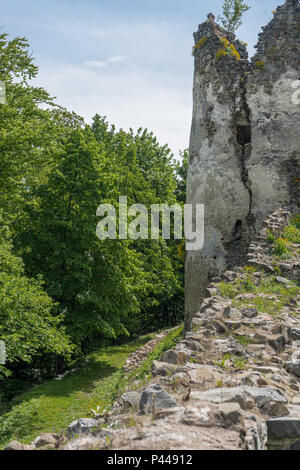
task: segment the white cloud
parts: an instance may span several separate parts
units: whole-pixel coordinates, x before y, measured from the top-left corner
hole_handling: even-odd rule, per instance
[[[85,64],[87,67],[94,68],[103,68],[107,66],[107,64],[105,62],[101,61],[93,60],[95,61],[86,61]]]
[[[47,89],[52,95],[57,97],[57,102],[81,115],[89,122],[96,113],[107,116],[108,120],[118,128],[128,129],[131,127],[136,130],[140,127],[146,127],[157,136],[161,144],[168,143],[174,153],[181,149],[187,148],[191,121],[191,91],[192,83],[183,88],[171,81],[160,80],[160,77],[133,67],[117,73],[107,68],[104,73],[99,74],[96,69],[87,68],[84,66],[68,64],[55,64],[45,63],[40,66],[38,85]]]
[[[110,122],[123,129],[145,127],[154,132],[162,145],[167,143],[176,155],[179,149],[188,148],[192,109],[192,89],[193,61],[190,53],[192,42],[190,35],[186,37],[172,24],[165,22],[152,23],[148,22],[118,23],[106,23],[93,28],[73,28],[70,32],[72,40],[72,48],[61,61],[49,62],[48,58],[40,62],[40,71],[37,83],[48,90],[52,95],[57,97],[57,102],[81,115],[89,122],[96,113],[107,116]],[[86,53],[103,60],[86,60]],[[112,65],[122,63],[122,68]],[[72,54],[76,44],[76,56]],[[74,65],[78,61],[83,65]]]
[[[127,59],[125,56],[113,56],[108,59],[108,62],[114,63],[123,62]]]

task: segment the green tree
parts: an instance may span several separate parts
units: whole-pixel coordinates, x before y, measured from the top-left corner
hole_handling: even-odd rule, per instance
[[[186,150],[180,152],[180,160],[176,162],[175,169],[176,180],[177,182],[176,197],[178,201],[184,204],[186,203],[186,188],[187,178],[189,159],[189,152],[186,148]]]
[[[105,195],[110,177],[113,181],[113,175],[106,172],[106,159],[89,129],[73,131],[60,158],[60,164],[50,173],[47,183],[37,187],[34,193],[35,199],[38,203],[28,203],[26,207],[27,217],[24,218],[22,232],[18,240],[28,272],[35,277],[41,275],[45,282],[45,289],[64,311],[67,331],[75,342],[85,347],[91,341],[104,336],[113,338],[122,334],[128,334],[123,324],[127,316],[138,311],[135,288],[138,283],[134,280],[139,276],[142,286],[142,274],[139,270],[139,260],[135,252],[129,249],[130,241],[116,240],[100,241],[96,236],[96,227],[99,220],[96,216],[96,209],[102,203],[112,202]]]
[[[246,3],[242,0],[224,0],[223,7],[223,15],[218,17],[218,19],[222,24],[225,30],[231,33],[235,33],[242,24],[242,17],[251,7]]]
[[[122,130],[116,133],[114,127],[109,128],[105,118],[96,115],[93,121],[92,129],[97,140],[102,149],[107,153],[106,165],[107,182],[105,186],[106,197],[117,203],[119,195],[124,195],[128,196],[128,204],[141,203],[147,207],[149,215],[151,210],[151,204],[167,204],[172,205],[177,202],[176,196],[177,184],[175,167],[173,157],[167,145],[161,146],[153,134],[146,129],[139,129],[135,134],[131,129],[128,134]],[[178,241],[170,240],[151,240],[149,235],[149,240],[137,240],[130,244],[130,249],[137,253],[142,262],[143,278],[143,288],[137,290],[137,297],[140,313],[128,318],[128,329],[132,332],[141,332],[146,330],[158,328],[166,324],[174,324],[181,319],[183,312],[183,262],[178,256]]]
[[[0,366],[0,375],[10,375],[18,363],[31,364],[34,358],[43,354],[66,356],[70,355],[71,347],[63,329],[61,325],[63,319],[63,315],[52,316],[53,302],[44,291],[41,281],[30,279],[24,275],[24,264],[21,259],[14,255],[8,227],[3,224],[3,220],[0,213],[0,340],[6,344],[7,360],[5,365]]]
[[[68,136],[71,129],[82,126],[82,120],[73,113],[69,113],[55,104],[50,96],[43,88],[35,87],[30,84],[31,80],[37,76],[38,70],[29,51],[29,45],[27,39],[17,37],[9,42],[7,34],[3,33],[0,37],[0,80],[6,84],[6,104],[0,104],[0,189],[1,197],[0,206],[5,212],[6,217],[14,218],[22,207],[25,200],[29,195],[28,189],[36,180],[40,181],[44,179],[57,160],[62,145]]]

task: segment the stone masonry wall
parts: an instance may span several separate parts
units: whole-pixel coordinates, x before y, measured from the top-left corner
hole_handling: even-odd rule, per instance
[[[283,6],[277,8],[273,19],[260,35],[255,57],[249,62],[245,45],[217,25],[212,14],[208,15],[207,21],[200,26],[194,36],[195,42],[194,105],[190,144],[190,159],[187,188],[187,203],[205,204],[205,245],[200,252],[188,251],[186,265],[186,327],[199,309],[209,280],[227,268],[242,263],[251,239],[259,230],[262,222],[268,214],[280,207],[291,204],[299,204],[299,178],[300,106],[292,102],[293,89],[292,85],[300,76],[300,8],[298,0],[287,0]]]

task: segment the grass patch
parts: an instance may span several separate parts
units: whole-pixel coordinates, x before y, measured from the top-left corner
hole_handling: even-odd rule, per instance
[[[248,345],[253,343],[252,339],[248,336],[242,335],[236,335],[235,338],[238,343],[244,346],[248,346]]]
[[[72,421],[83,417],[92,416],[92,408],[100,412],[110,408],[117,397],[122,393],[126,386],[136,380],[146,379],[151,370],[153,360],[158,359],[165,350],[172,349],[182,335],[183,327],[178,327],[167,335],[154,349],[151,354],[147,357],[138,370],[125,376],[123,366],[129,354],[135,351],[144,344],[155,337],[157,333],[153,333],[122,345],[107,346],[87,356],[85,366],[64,378],[60,381],[52,380],[35,387],[19,396],[12,401],[8,410],[3,406],[0,410],[0,445],[2,449],[11,440],[20,440],[25,443],[29,443],[41,433],[58,433],[67,428]]]
[[[289,241],[283,238],[279,238],[275,241],[274,245],[273,254],[278,257],[281,258],[286,259],[290,259],[292,256],[292,254],[290,250],[291,245]]]
[[[247,359],[244,359],[240,357],[234,356],[232,359],[233,365],[234,363],[234,368],[239,371],[245,370],[246,367],[248,363]]]
[[[214,361],[213,364],[223,369],[227,369],[226,362],[230,360],[233,366],[237,371],[241,371],[245,369],[248,362],[247,359],[246,359],[236,356],[230,354],[226,354],[226,355],[222,357],[220,361]]]
[[[289,226],[284,229],[283,234],[283,238],[292,243],[296,244],[300,244],[300,215],[299,215],[294,218]]]
[[[268,230],[267,234],[266,241],[268,244],[273,245],[275,243],[276,239],[276,238],[272,231]]]
[[[218,289],[221,295],[228,298],[233,299],[238,295],[244,293],[254,293],[256,289],[254,273],[256,270],[252,267],[247,267],[243,269],[242,277],[231,283],[221,282],[218,285]]]
[[[219,291],[222,296],[233,300],[233,307],[239,308],[241,307],[252,306],[256,307],[259,312],[274,315],[280,314],[284,306],[289,304],[291,300],[300,295],[300,287],[297,286],[295,282],[290,281],[289,286],[282,285],[276,281],[276,276],[273,276],[265,274],[259,280],[254,277],[254,268],[245,268],[243,275],[243,279],[239,279],[232,283],[227,283],[223,282],[219,284]],[[237,295],[251,293],[254,295],[253,299],[236,299]],[[276,296],[276,300],[263,296],[265,295],[272,296]]]
[[[138,348],[155,337],[155,333],[121,345],[107,346],[87,356],[85,365],[77,371],[68,375],[60,381],[52,380],[46,382],[29,390],[12,400],[7,411],[7,404],[2,404],[2,410],[0,410],[0,443],[1,447],[5,446],[8,442],[14,439],[21,440],[26,443],[30,442],[38,435],[45,432],[58,433],[69,425],[73,420],[90,415],[90,409],[96,409],[98,405],[102,410],[110,406],[115,398],[123,371],[123,366],[128,356]]]
[[[174,348],[178,341],[182,338],[184,327],[183,325],[170,332],[153,350],[143,362],[137,370],[133,371],[128,375],[123,374],[123,376],[119,383],[118,392],[118,396],[131,384],[135,381],[148,380],[152,369],[152,362],[159,359],[164,352]]]

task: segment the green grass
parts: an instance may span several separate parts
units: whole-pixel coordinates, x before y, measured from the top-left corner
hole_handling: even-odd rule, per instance
[[[240,357],[234,356],[232,359],[235,369],[239,371],[245,370],[246,367],[248,362],[247,359],[245,359]]]
[[[83,417],[92,417],[91,409],[109,409],[117,397],[122,393],[126,386],[136,380],[147,379],[152,367],[152,361],[159,358],[163,352],[174,347],[182,334],[183,327],[178,327],[167,335],[154,349],[138,369],[126,376],[123,371],[123,367],[128,355],[156,336],[156,333],[142,337],[136,340],[125,344],[105,347],[87,356],[85,365],[77,371],[68,375],[60,381],[52,380],[31,389],[11,401],[9,411],[6,404],[0,408],[0,447],[2,448],[11,440],[19,440],[25,443],[29,443],[41,433],[59,433],[68,427],[72,421]]]
[[[233,283],[221,282],[218,285],[218,289],[221,295],[228,298],[233,299],[238,295],[244,293],[254,293],[256,289],[255,281],[254,276],[255,268],[251,267],[245,267],[243,274],[243,278],[239,279]]]
[[[236,335],[235,338],[238,343],[244,346],[248,346],[248,345],[253,343],[252,339],[250,337],[243,335]]]
[[[269,230],[268,231],[266,239],[266,242],[271,245],[275,243],[276,239],[275,235]]]
[[[259,280],[255,280],[253,272],[253,268],[245,268],[244,279],[240,279],[233,283],[220,283],[218,287],[221,295],[233,300],[233,307],[239,308],[241,307],[252,306],[256,307],[259,312],[274,315],[280,314],[284,306],[289,304],[290,301],[300,295],[300,287],[297,286],[295,282],[290,281],[289,288],[277,282],[275,276],[264,274]],[[254,295],[254,299],[236,299],[237,295],[249,293]],[[261,294],[266,294],[272,296],[276,296],[277,301],[267,298],[258,296]]]
[[[287,239],[282,238],[278,238],[275,242],[274,245],[273,254],[278,257],[281,258],[286,259],[290,259],[292,256],[292,254],[290,250],[291,244]]]
[[[222,360],[217,361],[213,361],[214,365],[215,365],[223,369],[227,369],[226,364],[227,360],[231,361],[233,366],[235,370],[240,371],[244,370],[245,369],[248,362],[247,359],[235,356],[236,355],[227,354],[220,359]]]
[[[176,343],[180,340],[183,334],[184,326],[179,326],[179,327],[170,332],[153,350],[147,357],[141,365],[137,370],[132,372],[128,375],[123,376],[119,383],[118,395],[136,380],[139,381],[148,379],[151,372],[152,366],[152,362],[155,360],[159,360],[162,354],[166,351],[171,349],[175,347]]]
[[[19,439],[26,443],[30,442],[39,434],[43,432],[56,433],[67,427],[72,421],[81,417],[90,416],[90,410],[100,406],[102,410],[112,404],[122,375],[122,368],[129,354],[133,352],[149,340],[155,338],[155,333],[126,344],[106,347],[87,356],[85,365],[77,371],[68,375],[59,381],[55,380],[48,381],[27,391],[10,402],[10,411],[3,411],[6,406],[2,405],[2,415],[0,409],[0,445],[2,446],[12,439]]]
[[[283,234],[283,238],[284,238],[290,242],[297,244],[300,244],[300,215],[299,215],[294,218],[289,226],[284,229]]]

